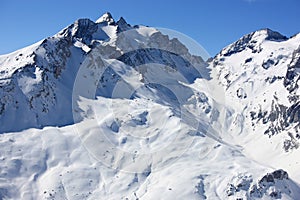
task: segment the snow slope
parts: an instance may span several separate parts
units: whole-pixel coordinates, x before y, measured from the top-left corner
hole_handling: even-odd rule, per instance
[[[299,67],[299,56],[300,34],[296,35],[288,39],[278,33],[268,29],[264,29],[246,35],[235,43],[223,49],[214,59],[213,64],[215,71],[215,75],[225,90],[226,95],[225,104],[227,108],[225,115],[229,116],[228,122],[221,127],[225,134],[230,136],[227,140],[234,141],[235,144],[243,146],[248,155],[263,163],[267,161],[270,166],[282,167],[294,173],[296,179],[299,175],[298,169],[299,165],[298,153],[299,137],[298,131],[299,125],[299,100],[297,68]],[[260,152],[268,152],[263,154]],[[241,50],[235,50],[241,48]]]
[[[191,55],[188,48],[177,39],[162,34],[157,29],[143,26],[131,26],[122,18],[116,22],[108,12],[94,22],[87,19],[80,19],[57,34],[29,47],[7,55],[0,56],[0,144],[0,199],[189,199],[300,199],[299,154],[297,132],[298,72],[300,35],[289,39],[268,29],[251,33],[225,48],[208,64],[199,56]],[[281,126],[282,122],[288,122],[287,126]]]

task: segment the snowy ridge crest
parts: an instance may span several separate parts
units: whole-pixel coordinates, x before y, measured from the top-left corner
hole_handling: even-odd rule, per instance
[[[244,36],[237,41],[225,48],[221,51],[221,54],[225,56],[229,56],[236,53],[246,50],[246,48],[252,49],[252,53],[258,53],[262,50],[261,49],[259,45],[260,44],[264,41],[274,41],[279,42],[287,40],[288,38],[275,31],[273,31],[269,29],[262,29],[248,34]]]

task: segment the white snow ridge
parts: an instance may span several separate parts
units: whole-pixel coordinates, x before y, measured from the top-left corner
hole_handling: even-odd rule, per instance
[[[0,199],[96,200],[101,199],[228,199],[300,199],[300,178],[299,127],[300,107],[298,83],[300,68],[300,34],[288,38],[267,28],[248,34],[224,49],[207,63],[199,56],[192,55],[189,50],[179,39],[165,35],[155,28],[129,25],[123,18],[115,22],[110,13],[106,13],[95,22],[88,19],[80,19],[57,34],[31,46],[0,57]]]

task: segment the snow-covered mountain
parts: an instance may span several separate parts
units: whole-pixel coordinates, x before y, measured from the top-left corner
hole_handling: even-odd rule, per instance
[[[235,101],[239,98],[242,105],[243,112],[250,112],[250,118],[249,123],[252,122],[252,129],[258,129],[257,124],[261,132],[271,137],[283,131],[291,131],[291,138],[298,137],[297,133],[299,128],[299,122],[298,118],[299,114],[299,93],[297,84],[299,76],[297,70],[299,67],[299,42],[300,36],[299,34],[289,39],[279,34],[268,29],[264,29],[247,35],[221,51],[214,60],[214,65],[217,69],[219,78],[228,94],[229,99]],[[265,129],[263,132],[261,129]]]
[[[299,130],[299,93],[298,89],[299,71],[299,60],[300,34],[287,38],[278,33],[268,29],[264,29],[246,35],[231,45],[223,49],[214,59],[212,64],[216,71],[216,76],[225,90],[226,95],[227,107],[231,107],[236,116],[228,127],[223,127],[226,131],[232,134],[241,135],[245,133],[252,135],[264,135],[271,139],[282,139],[281,143],[276,145],[281,145],[287,152],[298,148]]]
[[[88,19],[80,19],[57,34],[33,45],[9,54],[0,56],[0,160],[0,199],[190,199],[300,199],[299,148],[299,94],[298,87],[300,60],[300,34],[290,38],[268,29],[260,30],[247,35],[225,48],[207,63],[199,56],[191,55],[188,48],[177,39],[165,35],[155,28],[129,25],[123,18],[115,22],[110,13],[106,13],[95,22]]]

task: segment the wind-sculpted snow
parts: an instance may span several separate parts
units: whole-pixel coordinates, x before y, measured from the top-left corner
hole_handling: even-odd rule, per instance
[[[206,63],[200,55],[192,55],[189,49],[202,49],[199,45],[183,34],[170,30],[172,37],[165,34],[163,30],[144,26],[131,26],[122,18],[116,22],[108,12],[94,22],[88,19],[80,19],[57,34],[29,47],[7,55],[0,56],[0,199],[159,199],[300,199],[299,153],[297,132],[298,116],[298,59],[299,35],[289,39],[268,29],[252,33],[223,49],[210,63]],[[271,127],[278,131],[268,137],[262,132]]]

